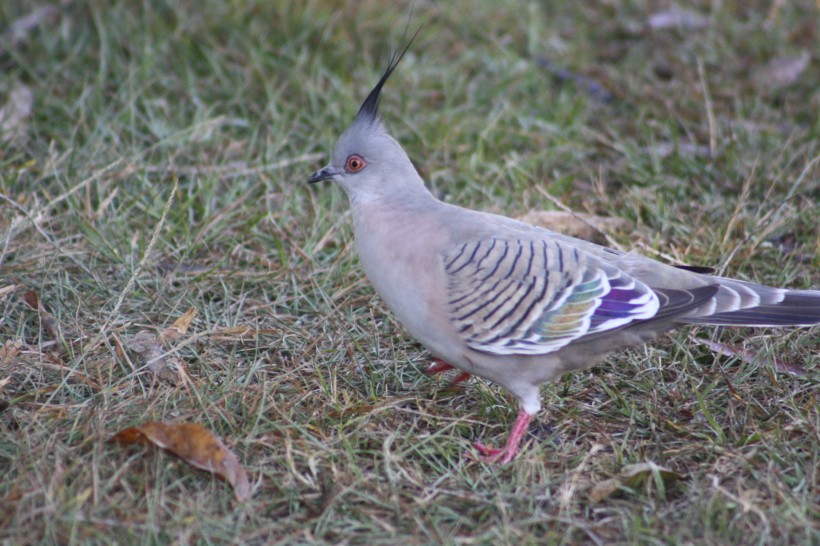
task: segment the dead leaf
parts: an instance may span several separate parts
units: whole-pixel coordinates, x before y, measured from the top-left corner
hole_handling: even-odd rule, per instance
[[[197,308],[191,307],[188,311],[178,318],[170,327],[163,329],[160,335],[163,340],[169,342],[175,341],[179,339],[188,332],[187,331],[198,312]]]
[[[686,476],[660,466],[653,462],[649,461],[641,463],[633,464],[624,466],[621,470],[621,475],[623,478],[623,483],[627,486],[634,489],[642,485],[656,473],[666,483],[671,483],[675,481],[685,480]]]
[[[799,80],[800,76],[804,73],[809,64],[811,57],[808,51],[802,50],[799,55],[778,57],[773,59],[757,72],[756,79],[761,85],[774,89],[778,89],[790,86]]]
[[[196,308],[192,307],[181,316],[175,320],[173,324],[157,333],[146,330],[142,330],[126,339],[126,347],[138,355],[141,361],[159,378],[173,383],[178,383],[184,380],[186,373],[184,362],[173,354],[169,355],[164,346],[168,345],[181,339],[187,332],[198,312]]]
[[[736,356],[745,362],[750,363],[758,362],[762,359],[758,354],[750,350],[708,339],[702,339],[690,334],[690,340],[698,344],[707,346],[712,352],[729,356]],[[795,364],[789,363],[775,357],[773,357],[772,361],[776,370],[787,372],[796,375],[803,376],[807,375],[807,371],[803,368]],[[769,360],[764,358],[762,360]]]
[[[594,503],[598,503],[613,495],[620,490],[621,484],[618,479],[610,478],[593,485],[588,494],[590,499]]]
[[[611,217],[603,217],[591,214],[560,211],[531,211],[517,218],[521,221],[571,236],[587,240],[601,240],[604,233],[610,233],[620,230],[629,229],[630,223],[623,218]]]
[[[25,133],[27,129],[27,120],[30,116],[33,110],[33,103],[34,99],[32,91],[28,87],[21,83],[17,82],[10,90],[5,104],[0,109],[0,142],[7,142],[20,139]]]
[[[649,27],[654,30],[662,30],[672,28],[694,30],[707,27],[709,23],[709,19],[695,12],[678,7],[674,7],[670,9],[654,13],[649,16],[648,23]]]
[[[142,330],[131,336],[126,339],[126,347],[137,354],[142,362],[153,374],[161,379],[177,384],[178,376],[178,371],[182,366],[181,362],[177,358],[167,356],[165,351],[160,341],[159,335],[147,330]]]
[[[22,297],[23,300],[32,310],[37,311],[40,322],[43,328],[50,337],[55,340],[62,341],[57,321],[40,301],[37,292],[33,290],[27,290]]]
[[[0,287],[0,298],[1,298],[11,293],[15,290],[17,286],[15,285],[5,285],[7,286]]]
[[[11,363],[20,352],[23,346],[22,341],[9,339],[0,348],[0,365],[5,366]]]
[[[38,295],[35,291],[31,290],[27,290],[22,297],[23,301],[33,310],[39,310],[40,305],[39,304],[39,299]]]
[[[641,463],[626,465],[621,470],[618,477],[604,480],[592,486],[588,494],[592,502],[598,503],[621,491],[629,489],[636,489],[642,486],[650,479],[660,479],[664,485],[687,479],[686,476],[660,466],[653,462],[648,461]]]
[[[124,429],[113,436],[112,440],[122,444],[153,444],[179,457],[192,466],[214,474],[228,482],[232,487],[238,501],[248,500],[250,493],[250,484],[246,472],[234,454],[211,432],[198,423],[167,423],[156,421],[150,421],[138,426]]]

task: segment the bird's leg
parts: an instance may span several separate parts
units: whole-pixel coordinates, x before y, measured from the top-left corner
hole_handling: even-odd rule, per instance
[[[454,366],[437,357],[433,357],[433,362],[423,373],[430,375],[444,372],[449,370],[454,369]]]
[[[424,372],[425,374],[430,375],[441,373],[454,369],[455,367],[441,359],[434,357],[433,362]],[[470,378],[470,374],[462,371],[452,380],[451,385],[455,385]]]
[[[474,447],[479,451],[481,461],[494,463],[505,464],[510,462],[514,459],[518,452],[521,441],[526,433],[529,424],[533,418],[533,414],[527,413],[523,408],[519,410],[518,415],[506,444],[504,448],[493,448],[478,442],[474,443]]]

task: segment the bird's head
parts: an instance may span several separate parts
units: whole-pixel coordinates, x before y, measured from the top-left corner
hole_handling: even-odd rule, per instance
[[[312,174],[308,181],[310,183],[331,180],[339,184],[346,192],[353,202],[373,197],[386,196],[424,186],[414,166],[398,142],[387,133],[378,114],[379,101],[383,86],[399,63],[414,39],[414,35],[400,53],[393,55],[383,75],[364,101],[352,123],[339,138],[334,147],[330,163]]]

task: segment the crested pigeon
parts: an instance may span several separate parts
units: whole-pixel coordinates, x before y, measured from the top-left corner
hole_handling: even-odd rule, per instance
[[[410,45],[391,58],[387,68],[361,106],[356,117],[334,145],[331,162],[310,176],[309,183],[332,180],[345,190],[352,208],[355,242],[362,267],[376,291],[408,331],[435,356],[431,372],[455,368],[461,372],[456,381],[474,375],[502,386],[519,401],[519,412],[505,447],[498,449],[475,443],[482,459],[503,464],[515,458],[532,417],[541,409],[539,386],[567,371],[591,367],[609,351],[649,341],[660,333],[682,325],[777,326],[808,326],[820,323],[820,290],[786,290],[706,274],[695,268],[677,268],[634,253],[625,253],[490,213],[470,210],[439,201],[426,187],[401,145],[387,132],[377,112],[382,88]]]

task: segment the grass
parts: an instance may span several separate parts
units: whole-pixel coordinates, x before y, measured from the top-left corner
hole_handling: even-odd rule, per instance
[[[7,543],[653,544],[807,544],[819,542],[817,330],[701,330],[697,335],[750,349],[752,359],[716,355],[678,331],[650,346],[612,355],[605,364],[543,387],[544,406],[520,459],[502,469],[465,458],[473,440],[503,443],[517,408],[504,391],[474,380],[461,390],[420,374],[431,358],[388,313],[357,267],[345,197],[337,187],[307,187],[305,180],[324,160],[398,43],[412,3],[208,2],[71,2],[18,43],[2,45],[0,101],[18,84],[31,90],[34,109],[0,147],[0,306],[0,540]],[[611,235],[617,244],[696,265],[716,265],[731,276],[798,288],[819,287],[818,72],[810,68],[781,88],[764,85],[768,61],[815,48],[817,5],[806,2],[696,2],[691,8],[706,17],[704,28],[649,29],[647,17],[666,8],[662,2],[416,3],[411,26],[424,22],[423,31],[383,94],[382,115],[437,194],[450,202],[511,215],[554,207],[544,190],[573,210],[629,219],[634,228]],[[251,501],[237,504],[226,484],[160,451],[108,443],[115,431],[149,420],[200,422],[218,434],[239,456],[255,484]],[[125,346],[136,331],[164,329],[192,306],[199,314],[173,353],[187,381],[158,381]],[[605,102],[582,82],[561,81],[539,63],[543,58],[597,82],[612,94]],[[620,471],[650,461],[684,477],[625,482]],[[0,6],[0,31],[44,2]],[[594,502],[594,486],[614,477],[619,492]],[[806,368],[802,377],[774,370],[774,357]],[[47,314],[25,303],[34,290]]]

